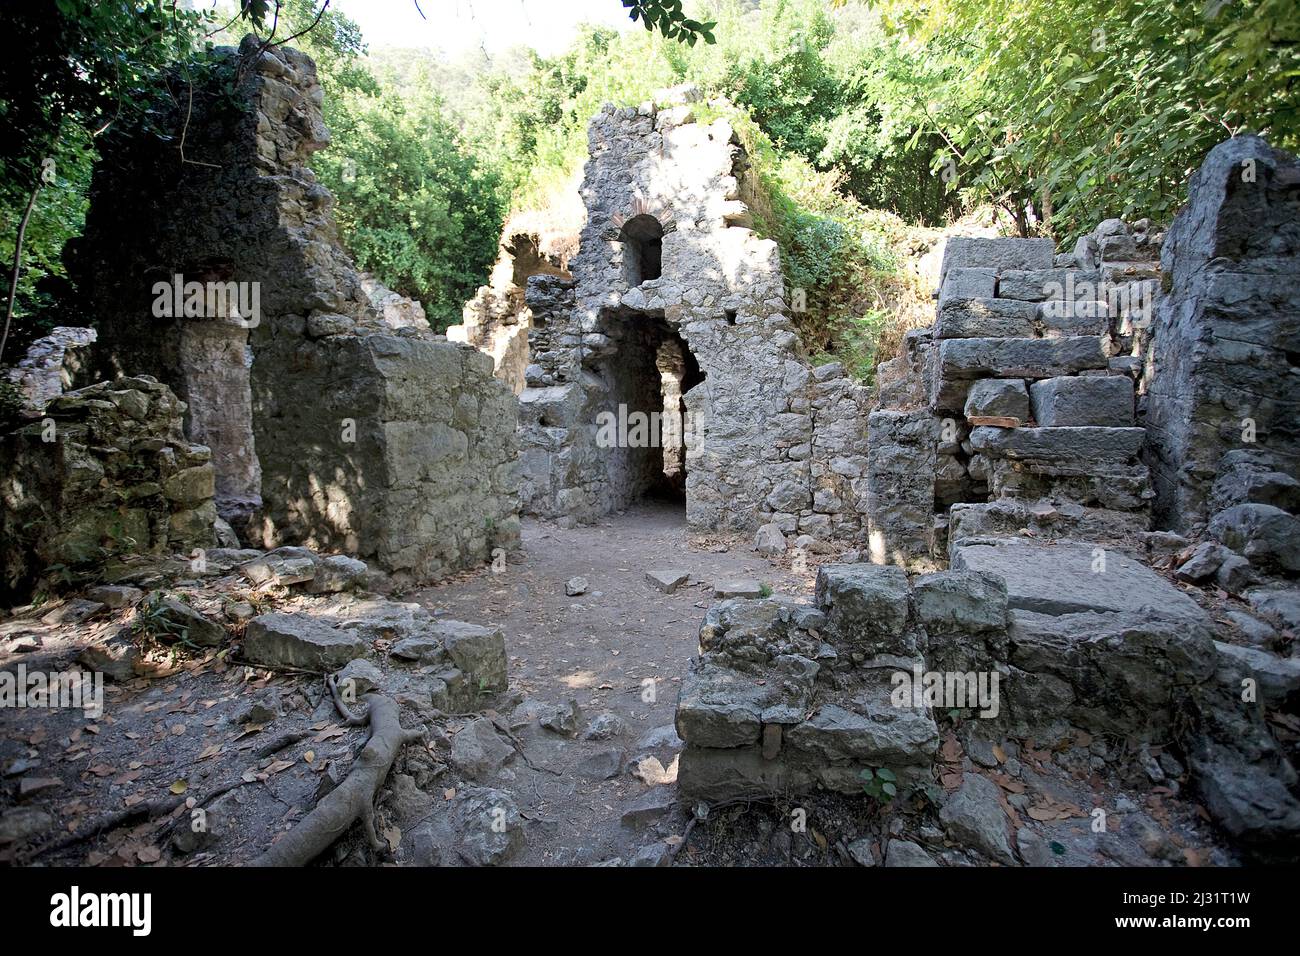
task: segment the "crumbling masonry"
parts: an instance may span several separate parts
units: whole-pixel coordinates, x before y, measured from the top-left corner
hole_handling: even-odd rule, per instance
[[[299,544],[370,558],[400,579],[426,579],[488,560],[493,549],[517,545],[516,401],[494,378],[489,357],[431,334],[420,309],[358,274],[334,237],[330,195],[307,167],[311,154],[328,143],[313,62],[292,48],[265,49],[249,37],[237,52],[227,51],[207,83],[194,87],[192,114],[187,84],[176,82],[178,106],[164,105],[155,121],[177,134],[168,140],[134,130],[107,137],[93,183],[86,232],[70,253],[70,267],[100,334],[95,360],[101,375],[147,374],[170,386],[184,402],[187,435],[212,450],[217,509],[252,546]],[[196,316],[158,306],[179,275],[184,283],[231,283],[225,300],[209,291]],[[239,83],[233,102],[218,92],[228,78]]]

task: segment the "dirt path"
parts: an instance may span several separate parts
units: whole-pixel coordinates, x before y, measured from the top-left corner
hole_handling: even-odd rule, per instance
[[[681,744],[670,734],[679,685],[687,660],[697,652],[698,627],[713,600],[712,582],[738,578],[755,579],[784,594],[809,595],[806,579],[795,577],[737,542],[724,552],[708,550],[710,542],[689,543],[681,506],[647,502],[591,526],[567,529],[528,519],[523,526],[524,561],[504,570],[418,592],[408,597],[458,620],[499,625],[506,633],[512,686],[529,699],[520,716],[531,708],[539,712],[575,699],[587,726],[597,714],[615,714],[625,729],[605,741],[570,738],[541,727],[536,719],[520,723],[516,730],[533,764],[559,772],[534,771],[518,758],[484,783],[512,792],[528,824],[526,849],[513,860],[520,864],[583,864],[632,855],[639,848],[673,833],[682,816],[642,813],[652,820],[642,828],[621,823],[625,808],[639,798],[667,797],[631,774],[631,762],[645,754],[655,754],[673,777],[672,759]],[[673,594],[663,594],[646,582],[646,571],[669,568],[690,572],[691,580]],[[585,576],[590,587],[582,596],[565,596],[566,580]],[[675,792],[673,783],[657,785]]]

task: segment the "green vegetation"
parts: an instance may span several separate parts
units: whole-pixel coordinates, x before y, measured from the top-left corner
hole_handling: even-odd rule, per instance
[[[361,265],[404,294],[421,299],[436,327],[446,327],[487,274],[507,215],[543,209],[572,184],[586,154],[586,124],[604,102],[638,105],[665,87],[694,82],[708,99],[697,114],[728,117],[751,156],[763,192],[755,204],[756,229],[779,243],[790,287],[805,290],[806,308],[795,316],[815,361],[840,360],[865,380],[905,329],[929,321],[929,287],[913,266],[945,225],[977,209],[1004,232],[1071,240],[1106,216],[1146,216],[1167,224],[1182,200],[1188,176],[1211,146],[1232,133],[1258,132],[1286,150],[1300,147],[1296,84],[1300,73],[1300,7],[1291,0],[938,0],[697,0],[619,0],[643,30],[582,29],[568,50],[550,58],[519,49],[489,59],[481,50],[452,63],[417,50],[367,52],[357,25],[317,0],[247,1],[233,24],[151,3],[40,0],[3,13],[10,33],[23,36],[19,57],[0,68],[0,117],[7,123],[0,191],[7,223],[17,223],[39,180],[41,158],[55,159],[55,174],[34,205],[15,311],[28,339],[57,312],[63,243],[80,230],[97,129],[142,114],[165,64],[198,70],[211,42],[232,42],[248,26],[301,46],[317,58],[334,145],[318,156],[318,173],[336,195],[341,235]],[[0,256],[11,258],[17,228],[5,228]]]

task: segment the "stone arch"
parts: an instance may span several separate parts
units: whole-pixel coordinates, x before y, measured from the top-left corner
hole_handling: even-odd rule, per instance
[[[624,245],[623,266],[624,277],[629,287],[635,287],[646,281],[657,279],[661,276],[662,262],[662,240],[666,230],[657,218],[647,213],[641,213],[626,221],[620,229],[619,236]]]

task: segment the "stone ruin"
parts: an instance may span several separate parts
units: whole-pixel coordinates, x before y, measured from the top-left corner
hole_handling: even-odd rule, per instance
[[[159,381],[180,398],[188,440],[211,450],[216,511],[252,547],[301,545],[370,559],[400,582],[427,580],[489,560],[495,548],[514,549],[518,541],[516,400],[492,375],[492,362],[480,352],[432,334],[420,308],[357,272],[335,238],[330,196],[306,164],[330,140],[320,114],[322,95],[311,59],[290,48],[264,49],[250,37],[238,50],[225,50],[213,75],[190,90],[177,78],[178,103],[161,103],[152,122],[171,136],[130,129],[106,136],[93,180],[85,234],[68,250],[69,267],[98,330],[89,379],[131,376]],[[219,92],[228,79],[239,85],[233,100]],[[191,297],[187,283],[201,283],[202,292]]]
[[[1000,704],[960,727],[969,751],[1009,736],[1061,741],[1074,729],[1126,742],[1152,783],[1175,789],[1178,761],[1154,762],[1145,748],[1173,740],[1212,819],[1257,857],[1289,859],[1300,843],[1296,769],[1265,718],[1264,707],[1293,714],[1300,688],[1293,636],[1300,627],[1300,590],[1296,587],[1300,461],[1292,416],[1297,400],[1300,163],[1256,138],[1242,137],[1216,147],[1192,182],[1187,205],[1163,237],[1147,222],[1106,221],[1070,253],[1055,256],[1051,240],[952,239],[945,250],[935,325],[907,335],[904,354],[879,369],[879,405],[869,413],[866,463],[868,563],[822,564],[812,606],[778,598],[715,604],[700,631],[700,653],[683,681],[676,726],[686,742],[678,781],[684,798],[708,802],[794,796],[816,787],[861,794],[860,769],[887,767],[901,783],[928,779],[944,720],[931,701],[891,699],[897,674],[998,675]],[[939,815],[950,836],[999,862],[1031,861],[1031,848],[1009,844],[995,786],[968,772]],[[1200,602],[1151,568],[1214,589]],[[992,805],[995,825],[969,826],[963,812]],[[1229,604],[1213,616],[1203,607],[1216,593]]]
[[[751,206],[759,200],[746,154],[726,119],[697,120],[698,92],[686,86],[662,94],[669,107],[604,108],[589,126],[590,152],[579,192],[587,214],[573,258],[540,266],[535,245],[511,236],[505,247],[521,246],[505,281],[484,288],[467,308],[465,325],[448,333],[489,350],[497,359],[497,374],[517,387],[525,330],[528,344],[520,398],[521,498],[523,513],[586,523],[651,493],[683,498],[689,527],[751,532],[766,525],[768,541],[798,537],[855,541],[865,526],[865,389],[850,382],[837,364],[813,371],[792,321],[776,244],[754,235]],[[629,437],[640,415],[650,422],[650,442],[602,440],[601,422],[626,423]]]

